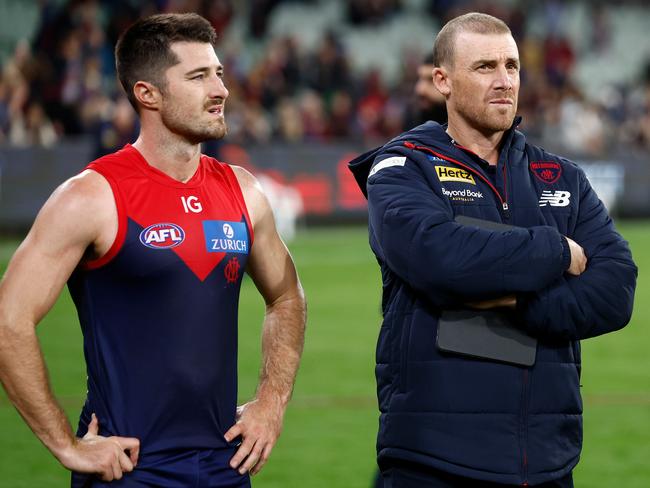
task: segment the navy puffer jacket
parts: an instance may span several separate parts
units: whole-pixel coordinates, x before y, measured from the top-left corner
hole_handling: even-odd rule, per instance
[[[456,145],[438,123],[428,122],[351,162],[350,167],[368,200],[370,245],[380,264],[383,281],[383,323],[377,345],[376,374],[381,415],[377,456],[409,460],[462,476],[506,484],[534,485],[565,476],[578,462],[582,440],[582,405],[580,393],[580,340],[620,329],[628,323],[632,310],[637,271],[627,243],[619,234],[579,166],[526,143],[524,135],[513,127],[505,135],[494,175],[479,157]],[[467,302],[515,294],[521,327],[538,338],[536,361],[532,368],[441,353],[435,345],[439,311]],[[571,260],[565,235],[584,247],[588,260],[587,270],[577,278],[565,273]],[[515,225],[516,229],[492,231],[454,222],[456,214]]]

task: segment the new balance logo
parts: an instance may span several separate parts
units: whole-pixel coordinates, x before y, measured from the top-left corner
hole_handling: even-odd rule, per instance
[[[542,192],[539,202],[539,206],[542,207],[549,205],[555,207],[564,207],[568,206],[570,202],[570,198],[571,194],[567,191],[553,191],[547,190]]]

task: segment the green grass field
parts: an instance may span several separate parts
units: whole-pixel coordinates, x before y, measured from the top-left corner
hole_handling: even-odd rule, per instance
[[[284,432],[266,468],[253,480],[256,487],[369,488],[374,466],[374,447],[377,419],[373,372],[375,340],[379,325],[380,280],[377,266],[368,248],[365,228],[344,229],[320,229],[302,233],[290,246],[309,300],[309,318],[304,355],[292,402],[287,412]],[[582,460],[575,474],[576,486],[580,488],[647,488],[650,484],[650,339],[650,282],[644,272],[650,268],[650,223],[624,223],[619,228],[631,244],[640,272],[633,322],[621,332],[583,342],[583,394],[585,401],[585,443]],[[55,392],[75,425],[85,395],[85,379],[79,327],[67,290],[50,314],[38,328]],[[27,428],[4,395],[0,392],[0,487],[15,488],[66,487],[69,477]],[[254,393],[259,362],[259,338],[263,307],[252,283],[248,279],[243,285],[240,309],[240,399],[245,400]],[[15,248],[15,242],[0,243],[0,264],[3,268]]]

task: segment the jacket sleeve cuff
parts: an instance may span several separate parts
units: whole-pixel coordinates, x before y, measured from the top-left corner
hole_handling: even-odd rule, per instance
[[[562,267],[563,271],[568,270],[571,264],[571,253],[568,241],[565,236],[561,236],[561,242],[563,247],[562,256]]]

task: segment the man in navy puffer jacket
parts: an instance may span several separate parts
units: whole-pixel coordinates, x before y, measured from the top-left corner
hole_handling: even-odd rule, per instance
[[[578,165],[526,143],[515,118],[519,85],[519,55],[508,26],[494,17],[473,13],[453,19],[439,33],[434,48],[434,83],[447,100],[448,126],[427,122],[351,162],[350,167],[369,202],[369,243],[380,264],[383,281],[383,323],[378,341],[376,374],[381,415],[377,446],[379,462],[387,487],[573,486],[572,472],[580,456],[582,436],[582,405],[580,393],[580,340],[621,329],[631,317],[637,270],[628,247]],[[440,312],[461,306],[485,309],[505,306],[515,313],[519,326],[537,339],[536,363],[528,367],[440,352],[435,343]],[[511,225],[511,230],[490,230],[455,222],[458,214]]]

